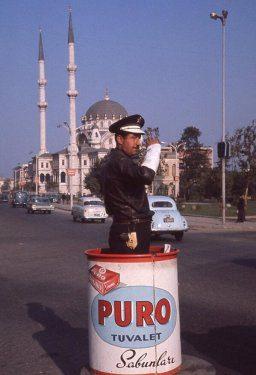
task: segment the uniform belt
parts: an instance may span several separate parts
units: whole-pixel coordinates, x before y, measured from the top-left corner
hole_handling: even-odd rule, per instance
[[[126,225],[133,224],[137,224],[142,223],[151,222],[151,218],[135,218],[128,220],[130,219],[117,219],[113,218],[113,224],[128,224]]]

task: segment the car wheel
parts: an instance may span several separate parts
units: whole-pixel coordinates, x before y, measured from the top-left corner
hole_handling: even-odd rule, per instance
[[[74,214],[73,216],[73,221],[76,222],[77,220],[76,216]]]
[[[105,223],[105,219],[101,219],[100,221],[101,223]]]
[[[176,240],[179,241],[181,241],[183,237],[183,233],[184,234],[181,230],[180,232],[176,232],[174,235]]]
[[[29,208],[27,211],[28,215],[29,214],[31,213]]]
[[[51,210],[50,211],[49,209],[48,214],[51,214]]]

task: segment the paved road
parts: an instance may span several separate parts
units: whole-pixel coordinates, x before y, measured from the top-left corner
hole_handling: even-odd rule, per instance
[[[35,375],[39,374],[60,375],[78,375],[85,370],[88,360],[86,319],[87,315],[86,294],[86,264],[83,249],[105,246],[109,222],[105,224],[81,224],[72,222],[70,212],[57,211],[51,215],[28,215],[24,209],[13,209],[1,203],[0,208],[0,333],[0,375]],[[256,278],[256,235],[254,231],[243,230],[236,232],[212,230],[208,233],[196,229],[186,234],[183,243],[173,243],[181,249],[179,259],[180,304],[182,339],[182,353],[211,362],[218,375],[255,375],[256,362],[255,358],[256,338],[256,295],[254,289]],[[162,243],[171,240],[167,237]]]

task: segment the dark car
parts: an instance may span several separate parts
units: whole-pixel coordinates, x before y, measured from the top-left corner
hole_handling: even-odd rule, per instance
[[[2,192],[0,195],[0,201],[4,202],[8,202],[8,198],[9,194],[8,192]]]
[[[15,192],[12,199],[12,207],[26,207],[27,205],[28,198],[28,194],[27,192],[19,191],[17,192]]]

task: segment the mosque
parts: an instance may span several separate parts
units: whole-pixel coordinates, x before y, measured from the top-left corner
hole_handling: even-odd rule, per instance
[[[75,46],[72,22],[72,15],[70,10],[69,16],[68,39],[69,60],[67,68],[69,85],[67,93],[69,100],[69,122],[62,125],[67,127],[70,135],[70,142],[68,147],[57,152],[49,153],[46,146],[46,112],[47,108],[46,95],[46,87],[47,81],[45,75],[45,63],[42,36],[41,30],[39,34],[39,53],[38,57],[39,75],[38,83],[39,99],[38,104],[40,124],[40,149],[37,155],[32,158],[32,162],[14,169],[16,185],[22,188],[29,181],[35,183],[37,193],[44,193],[47,191],[55,191],[62,193],[75,195],[82,194],[87,194],[88,190],[84,186],[84,178],[97,160],[103,158],[115,144],[114,135],[109,132],[109,126],[114,122],[128,115],[128,113],[124,106],[115,101],[111,100],[107,89],[103,99],[91,105],[85,114],[81,116],[81,124],[77,127],[76,118],[76,99],[78,92],[76,89],[76,81]],[[159,193],[159,186],[165,186],[165,193],[172,195],[177,196],[179,192],[179,159],[176,146],[162,147],[162,159],[164,160],[165,168],[164,176],[156,176],[154,186],[148,189],[154,193]]]

